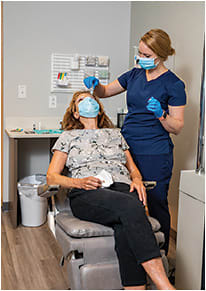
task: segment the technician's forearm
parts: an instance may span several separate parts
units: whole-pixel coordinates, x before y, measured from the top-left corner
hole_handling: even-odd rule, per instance
[[[110,96],[106,96],[106,93],[105,86],[100,83],[95,87],[94,94],[96,95],[100,98],[105,98]]]
[[[176,119],[175,118],[170,116],[171,115],[167,115],[167,118],[164,120],[162,120],[160,121],[163,127],[170,133],[177,135],[180,133],[184,125],[184,121]]]
[[[71,178],[55,173],[47,173],[47,184],[50,185],[59,185],[64,188],[79,188],[79,179],[75,178]]]
[[[107,85],[103,85],[100,83],[96,86],[94,92],[97,96],[101,98],[105,98],[109,97],[114,96],[121,93],[125,91],[125,90],[120,84],[118,80],[117,79]]]

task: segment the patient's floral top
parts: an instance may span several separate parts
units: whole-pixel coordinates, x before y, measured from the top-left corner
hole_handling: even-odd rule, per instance
[[[99,174],[101,170],[105,170],[111,174],[114,182],[118,182],[131,183],[129,172],[125,166],[126,162],[126,157],[124,151],[129,148],[126,142],[121,134],[119,129],[103,128],[105,129],[79,129],[64,131],[58,139],[51,151],[58,150],[68,154],[66,165],[69,171],[68,176],[75,178],[82,178],[90,176],[95,176]]]

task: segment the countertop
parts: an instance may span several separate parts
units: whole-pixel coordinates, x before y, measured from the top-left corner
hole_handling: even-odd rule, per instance
[[[41,134],[35,133],[25,133],[25,131],[33,131],[30,129],[26,129],[20,132],[14,132],[10,131],[13,129],[5,129],[5,131],[9,137],[10,138],[16,138],[14,139],[23,138],[54,138],[59,137],[61,133],[45,133]],[[53,129],[56,130],[58,129]]]

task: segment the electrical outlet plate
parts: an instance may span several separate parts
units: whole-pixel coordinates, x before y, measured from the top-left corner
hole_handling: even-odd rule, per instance
[[[56,108],[56,96],[54,95],[50,96],[49,97],[49,108]]]
[[[18,98],[23,99],[21,98],[26,98],[26,85],[18,85]]]

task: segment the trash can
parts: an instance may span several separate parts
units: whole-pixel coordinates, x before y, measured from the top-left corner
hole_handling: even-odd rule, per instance
[[[45,223],[46,222],[48,203],[47,198],[41,197],[38,195],[45,191],[46,185],[46,175],[38,174],[35,175],[29,176],[22,179],[18,182],[17,186],[20,198],[20,204],[22,221],[22,225],[30,227],[36,227],[41,225]]]

